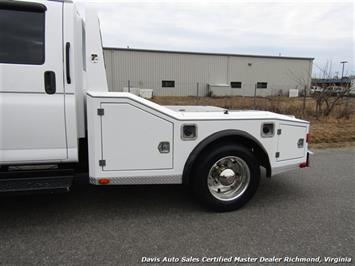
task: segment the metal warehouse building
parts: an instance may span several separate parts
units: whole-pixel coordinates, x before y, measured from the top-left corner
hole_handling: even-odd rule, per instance
[[[288,95],[290,89],[297,89],[301,90],[306,86],[310,86],[313,58],[230,54],[204,53],[169,51],[116,48],[104,48],[105,63],[109,87],[111,91],[125,91],[129,88],[152,89],[154,95],[163,96],[201,96],[212,95],[219,96],[228,95],[254,96],[255,87],[257,96],[264,96],[284,94]]]

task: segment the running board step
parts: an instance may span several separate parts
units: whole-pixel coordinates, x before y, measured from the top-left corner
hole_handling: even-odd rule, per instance
[[[72,170],[59,170],[55,170],[33,171],[18,171],[0,172],[0,192],[64,192],[69,191],[72,184],[74,173]]]

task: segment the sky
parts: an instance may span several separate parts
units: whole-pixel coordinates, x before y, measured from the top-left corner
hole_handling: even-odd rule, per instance
[[[104,47],[114,47],[205,52],[246,54],[307,57],[314,57],[313,76],[322,77],[324,72],[333,75],[341,76],[342,70],[341,61],[346,61],[344,76],[355,75],[354,56],[355,51],[354,32],[355,28],[354,23],[355,11],[354,2],[350,0],[336,1],[329,0],[317,1],[292,0],[286,1],[275,0],[271,1],[196,1],[159,0],[141,1],[104,0],[98,1],[92,1],[76,0],[81,12],[87,5],[95,7],[99,14]]]

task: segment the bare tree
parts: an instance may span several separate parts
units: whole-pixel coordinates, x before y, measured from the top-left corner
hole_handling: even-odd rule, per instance
[[[321,90],[314,92],[312,95],[316,102],[315,115],[317,119],[321,116],[329,116],[337,105],[342,104],[345,97],[349,96],[351,88],[350,84],[341,84],[341,86],[336,86],[336,84],[330,84],[328,85],[324,85]],[[330,78],[334,77],[332,70],[332,61],[328,60],[324,66],[322,67],[315,65],[323,74],[323,78]],[[349,107],[346,103],[345,108]]]
[[[312,96],[315,100],[316,102],[316,106],[315,113],[317,120],[320,116],[324,116],[326,117],[330,115],[334,109],[335,106],[343,103],[344,96],[345,97],[349,96],[350,90],[350,86],[346,85],[342,87],[337,87],[333,84],[329,86],[323,86],[322,90],[318,92],[313,93]]]
[[[301,91],[303,98],[303,103],[302,112],[303,116],[305,115],[306,105],[307,96],[310,88],[309,84],[310,84],[312,79],[310,71],[305,71],[302,73],[297,73],[293,71],[290,69],[288,69],[288,74],[292,80],[293,80],[304,90],[302,91]]]

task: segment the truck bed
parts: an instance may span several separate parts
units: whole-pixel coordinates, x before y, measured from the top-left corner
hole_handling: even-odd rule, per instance
[[[185,164],[190,154],[197,145],[210,136],[223,131],[235,131],[249,136],[261,145],[268,155],[273,174],[296,168],[301,163],[306,161],[307,150],[306,135],[309,126],[308,122],[289,116],[270,112],[250,110],[242,111],[226,110],[218,107],[204,106],[163,106],[129,93],[111,92],[87,92],[87,107],[89,154],[89,160],[91,183],[96,184],[100,178],[110,178],[112,184],[138,184],[181,183]],[[183,134],[185,126],[196,127],[196,136],[186,139]],[[272,125],[273,133],[264,137],[262,131],[264,124]],[[161,145],[168,147],[163,153],[159,149]]]

